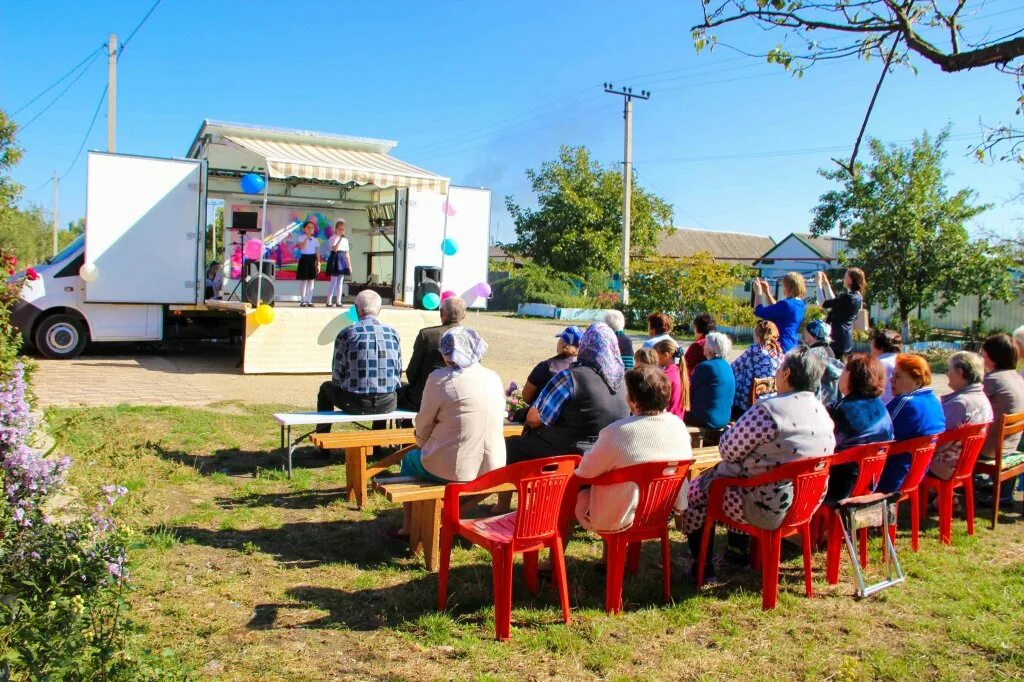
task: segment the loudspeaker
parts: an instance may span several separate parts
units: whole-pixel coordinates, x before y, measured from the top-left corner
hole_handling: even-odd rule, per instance
[[[441,292],[440,282],[441,276],[441,268],[437,266],[416,266],[414,269],[414,308],[419,309],[426,309],[423,303],[423,297],[430,292],[440,296]]]
[[[260,269],[260,261],[245,259],[245,273],[246,277],[254,277]],[[272,278],[275,276],[276,269],[276,265],[275,261],[265,260],[262,263],[262,270],[264,274]]]
[[[254,307],[262,303],[274,305],[275,284],[273,279],[265,274],[257,276],[247,276],[244,281],[244,300]]]

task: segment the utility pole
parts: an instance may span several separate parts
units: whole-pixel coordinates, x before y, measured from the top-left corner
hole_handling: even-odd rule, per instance
[[[58,249],[59,212],[58,201],[58,191],[59,177],[56,170],[54,171],[53,186],[52,226],[52,243],[53,255],[57,255]]]
[[[116,111],[117,89],[117,63],[118,47],[116,35],[111,32],[108,42],[108,92],[107,96],[108,108],[108,127],[107,136],[108,152],[112,153],[116,152]]]
[[[638,94],[634,93],[630,87],[615,89],[611,83],[604,83],[604,92],[624,97],[624,153],[623,176],[624,183],[623,206],[623,223],[621,281],[621,301],[624,305],[629,303],[629,295],[627,282],[630,269],[630,249],[632,170],[632,99],[649,100],[650,92],[642,89]]]

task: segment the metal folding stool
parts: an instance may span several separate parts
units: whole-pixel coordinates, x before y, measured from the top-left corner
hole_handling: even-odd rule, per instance
[[[905,577],[898,560],[896,550],[890,535],[890,524],[895,522],[895,503],[900,497],[900,493],[875,493],[841,500],[837,510],[847,548],[854,570],[856,582],[856,597],[864,598],[903,582]],[[854,536],[857,531],[866,528],[881,528],[884,545],[883,557],[887,578],[871,585],[866,585]]]

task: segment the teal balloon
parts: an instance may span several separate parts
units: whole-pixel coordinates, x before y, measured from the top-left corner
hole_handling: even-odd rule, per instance
[[[356,308],[353,304],[348,310],[347,315],[348,319],[354,323],[359,321],[358,313]]]
[[[429,310],[437,309],[440,304],[440,297],[435,293],[431,292],[423,296],[422,302],[425,308]]]
[[[454,239],[449,238],[445,238],[442,243],[442,249],[443,253],[447,256],[452,256],[456,254],[458,250],[458,246]]]
[[[241,181],[241,187],[244,192],[248,194],[258,194],[262,193],[266,185],[266,181],[262,175],[254,173],[249,173],[242,176]]]

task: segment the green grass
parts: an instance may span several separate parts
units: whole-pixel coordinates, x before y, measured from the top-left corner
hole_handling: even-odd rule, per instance
[[[848,569],[840,586],[825,586],[823,557],[815,555],[816,598],[803,598],[801,562],[796,551],[786,551],[778,610],[761,612],[759,577],[744,569],[720,568],[720,583],[698,593],[686,579],[690,558],[681,537],[673,531],[673,604],[662,605],[656,547],[646,547],[639,575],[626,577],[624,613],[614,618],[603,613],[604,579],[593,569],[602,552],[594,538],[578,531],[568,548],[573,623],[562,625],[557,598],[548,585],[535,596],[525,590],[517,564],[514,592],[512,642],[494,642],[489,554],[478,548],[455,548],[448,611],[435,612],[437,581],[403,545],[386,539],[383,530],[399,523],[401,511],[375,495],[365,510],[351,508],[344,496],[344,463],[298,450],[293,480],[282,475],[278,436],[269,415],[288,406],[253,406],[229,415],[202,409],[129,407],[49,410],[46,415],[64,450],[74,457],[71,481],[89,502],[103,483],[124,484],[131,492],[115,509],[136,532],[131,551],[133,617],[148,647],[207,676],[219,679],[564,679],[1010,679],[1024,671],[1020,606],[1024,601],[1024,525],[1011,514],[995,534],[979,522],[977,536],[967,537],[962,520],[954,523],[954,546],[939,546],[933,517],[926,523],[920,554],[911,553],[906,538],[899,545],[908,582],[867,601],[854,601]]]

